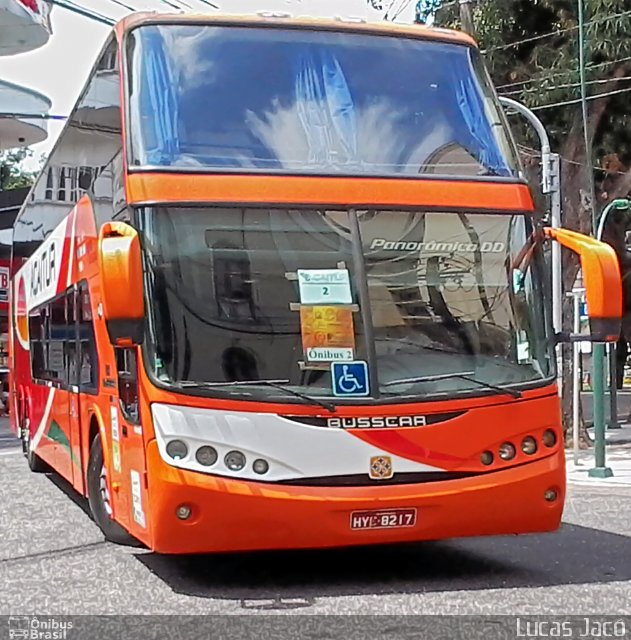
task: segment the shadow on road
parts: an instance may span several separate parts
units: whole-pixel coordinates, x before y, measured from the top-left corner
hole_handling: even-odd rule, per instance
[[[223,554],[203,556],[163,556],[151,553],[136,555],[137,559],[178,593],[200,597],[239,599],[245,608],[282,609],[309,606],[319,597],[408,593],[546,586],[631,580],[631,538],[574,525],[564,525],[559,532],[552,534],[455,540],[402,545],[319,551],[263,552],[244,554]]]
[[[51,473],[47,473],[46,476],[48,480],[65,494],[69,498],[92,520],[92,514],[87,499],[83,496],[66,480],[55,472]]]

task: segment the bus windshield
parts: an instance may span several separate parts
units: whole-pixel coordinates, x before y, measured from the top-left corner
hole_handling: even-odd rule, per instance
[[[410,38],[323,30],[173,24],[142,26],[131,32],[128,40],[130,119],[130,167],[156,167],[191,171],[252,172],[331,175],[513,177],[520,175],[517,157],[501,111],[477,51],[470,46]]]
[[[149,368],[160,383],[189,388],[206,384],[208,392],[255,399],[278,399],[281,389],[268,385],[212,385],[208,383],[271,381],[284,382],[294,391],[316,397],[332,397],[330,361],[365,360],[379,381],[370,396],[383,399],[489,393],[490,386],[512,387],[549,379],[552,368],[540,277],[541,261],[537,246],[529,244],[532,233],[530,218],[523,215],[380,210],[317,210],[313,209],[158,206],[137,211],[145,254],[149,335],[145,347]]]

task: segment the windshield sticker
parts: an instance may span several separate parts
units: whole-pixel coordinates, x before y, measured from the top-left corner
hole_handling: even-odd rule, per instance
[[[332,390],[335,397],[364,397],[369,395],[370,391],[368,369],[368,364],[364,361],[355,361],[350,363],[340,362],[333,362],[331,366]]]
[[[300,299],[301,304],[352,304],[352,299],[349,273],[347,269],[297,269]]]
[[[431,240],[426,242],[422,241],[391,241],[384,238],[374,238],[370,246],[371,250],[377,249],[384,251],[418,251],[432,253],[474,253],[478,252],[483,253],[504,253],[507,245],[503,242],[484,242],[480,243],[464,242],[444,242]]]
[[[139,472],[135,470],[130,470],[132,501],[132,506],[133,518],[141,527],[146,528],[146,519],[142,503],[141,477]]]
[[[352,310],[348,308],[328,306],[300,307],[300,316],[303,351],[306,362],[315,362],[352,361],[354,358],[355,340],[353,323]]]
[[[110,406],[112,441],[112,454],[114,471],[121,473],[121,458],[120,441],[119,428],[118,411],[115,406]]]
[[[519,363],[526,363],[530,362],[529,343],[526,335],[524,331],[518,333],[520,333],[519,339],[517,343],[517,359]]]

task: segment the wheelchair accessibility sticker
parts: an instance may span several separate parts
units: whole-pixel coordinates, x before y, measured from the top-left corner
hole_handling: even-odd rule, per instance
[[[352,361],[350,362],[333,362],[331,365],[331,372],[333,391],[333,395],[338,397],[342,396],[347,397],[361,397],[369,395],[369,390],[368,367],[366,362],[362,361]]]

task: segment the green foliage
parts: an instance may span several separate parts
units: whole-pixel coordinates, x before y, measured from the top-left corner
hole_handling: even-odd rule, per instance
[[[23,161],[33,155],[31,150],[24,148],[0,152],[0,191],[31,186],[34,180],[34,173],[26,171],[21,166]]]
[[[427,23],[429,18],[435,14],[442,4],[442,0],[418,0],[415,9],[415,22],[421,24]]]
[[[499,93],[516,99],[535,109],[549,131],[557,149],[562,149],[581,109],[580,97],[578,4],[575,0],[483,0],[474,9],[476,35]],[[589,99],[589,117],[593,127],[594,158],[602,167],[614,161],[619,171],[631,166],[631,18],[631,3],[627,0],[584,0],[586,82],[588,98],[605,93],[617,92],[599,100]],[[437,12],[436,23],[442,26],[458,26],[458,6],[450,6]],[[601,182],[604,176],[601,171],[597,177]],[[565,105],[556,105],[561,102],[570,102]]]

